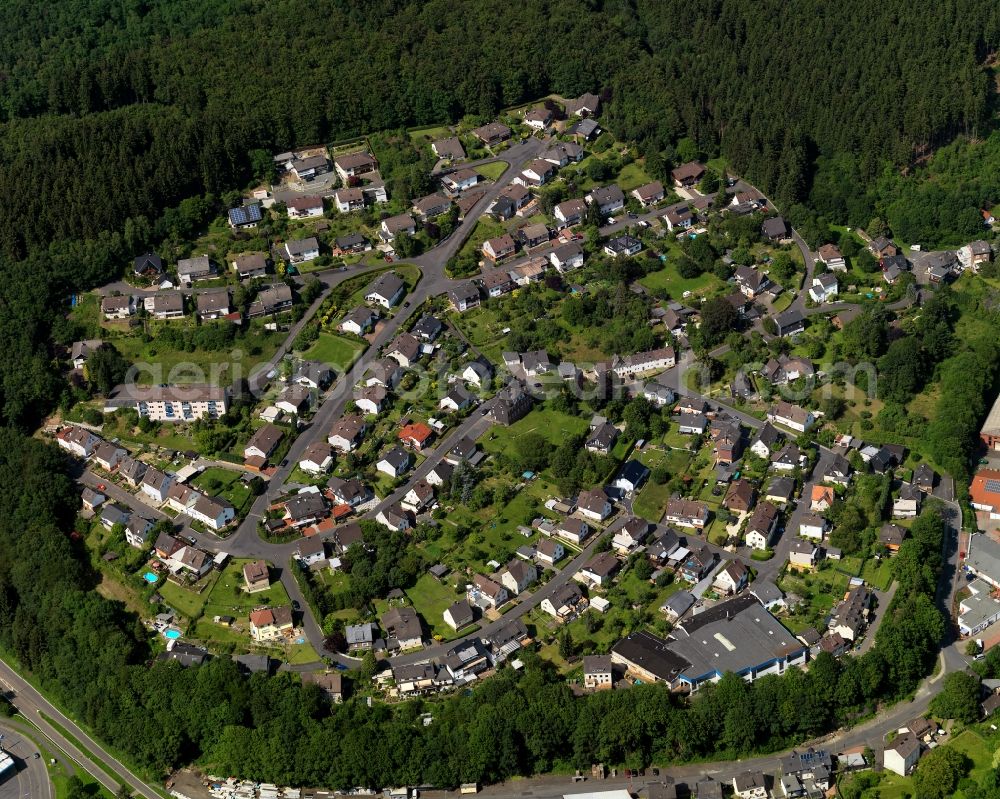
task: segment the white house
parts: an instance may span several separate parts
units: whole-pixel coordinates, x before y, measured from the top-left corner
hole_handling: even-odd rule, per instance
[[[828,272],[814,277],[809,292],[810,297],[817,303],[823,303],[831,301],[838,296],[839,286],[837,278],[834,274]]]
[[[86,429],[78,427],[72,427],[62,430],[57,436],[57,443],[63,449],[80,458],[88,458],[102,441],[100,437]]]
[[[300,468],[306,472],[315,475],[324,473],[328,471],[333,462],[333,456],[331,447],[327,442],[319,441],[308,446],[299,462]]]
[[[883,764],[884,768],[901,776],[906,776],[911,773],[919,761],[921,748],[920,742],[913,734],[905,733],[896,737],[891,744],[884,749],[883,756]]]
[[[814,424],[815,418],[812,412],[787,402],[779,401],[772,406],[767,415],[768,421],[778,424],[799,432],[805,432]]]
[[[821,542],[824,540],[828,525],[826,520],[822,517],[815,514],[809,513],[800,518],[798,533],[801,537]]]

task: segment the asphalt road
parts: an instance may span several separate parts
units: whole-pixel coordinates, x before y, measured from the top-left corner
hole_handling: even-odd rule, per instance
[[[15,764],[15,769],[0,776],[0,799],[53,799],[54,790],[48,775],[46,762],[37,745],[26,733],[38,735],[23,724],[14,720],[3,720],[0,724],[0,747],[11,756]]]
[[[0,683],[7,692],[10,700],[22,715],[40,730],[43,735],[54,743],[80,767],[114,794],[124,781],[136,795],[148,799],[162,799],[156,790],[136,777],[111,754],[46,699],[4,662],[0,661]],[[43,717],[41,713],[52,719],[84,745],[87,751],[83,751]],[[37,796],[51,796],[47,789],[38,792]],[[41,782],[40,777],[33,775],[37,785]],[[48,786],[47,774],[44,782]]]

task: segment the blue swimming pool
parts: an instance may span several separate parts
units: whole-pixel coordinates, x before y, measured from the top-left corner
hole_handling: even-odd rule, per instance
[[[181,638],[181,631],[174,629],[168,629],[163,633],[165,638],[171,640],[175,640]]]
[[[156,574],[148,570],[143,576],[144,580],[149,583],[152,584],[157,582],[159,578]]]

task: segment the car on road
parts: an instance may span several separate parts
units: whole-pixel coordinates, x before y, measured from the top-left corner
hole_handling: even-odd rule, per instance
[[[103,483],[98,483],[97,485],[97,489],[101,491],[106,490],[106,485]]]
[[[300,610],[300,603],[296,600],[292,600],[291,604],[294,610]]]
[[[193,546],[197,544],[197,539],[193,536],[187,536],[186,539],[189,543],[189,544]]]
[[[609,224],[617,224],[618,220],[614,217],[608,217],[607,222]]]
[[[409,308],[410,306],[410,302],[411,301],[408,300],[404,301],[403,306],[405,308]]]

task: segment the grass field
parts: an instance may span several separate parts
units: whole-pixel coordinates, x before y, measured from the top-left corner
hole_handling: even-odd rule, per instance
[[[208,587],[200,593],[193,589],[179,586],[169,581],[165,581],[158,590],[168,605],[189,619],[193,619],[200,616],[214,583],[218,578],[218,574],[213,572],[206,578],[209,582]]]
[[[634,161],[621,169],[616,182],[622,190],[626,193],[640,186],[647,184],[652,180],[638,161]]]
[[[643,276],[639,281],[642,285],[651,290],[663,289],[667,291],[671,298],[681,299],[686,291],[700,294],[709,292],[722,286],[721,281],[714,275],[710,273],[704,273],[694,278],[684,278],[679,275],[675,264],[669,263],[661,269]]]
[[[365,345],[361,341],[325,332],[321,332],[318,339],[303,355],[305,359],[318,361],[327,364],[339,372],[347,371],[354,362],[365,349]]]
[[[444,640],[450,640],[460,636],[445,623],[442,613],[461,597],[445,582],[441,582],[426,572],[417,581],[412,587],[406,590],[406,594],[410,599],[414,608],[423,618],[432,635],[439,636]]]
[[[451,136],[452,132],[450,128],[444,125],[433,127],[412,129],[408,131],[408,135],[413,142],[418,144],[422,142],[430,142]]]
[[[887,591],[892,582],[893,577],[891,563],[889,559],[884,559],[880,562],[870,559],[865,562],[861,575],[862,579],[868,584],[882,591]]]
[[[509,167],[505,162],[500,161],[484,164],[474,167],[475,171],[487,179],[494,181],[504,174]]]
[[[212,495],[221,496],[232,504],[238,516],[246,510],[254,495],[249,487],[240,480],[242,473],[235,470],[218,467],[209,467],[192,480],[192,484]]]
[[[540,433],[552,446],[557,446],[569,436],[583,433],[588,427],[587,420],[549,409],[536,409],[510,427],[495,426],[480,440],[485,450],[494,453],[506,453],[511,452],[520,438],[528,433]]]
[[[248,616],[251,610],[258,607],[287,605],[290,601],[283,585],[275,580],[275,576],[272,569],[272,583],[269,589],[253,594],[247,594],[244,589],[241,568],[252,559],[234,559],[224,569],[209,593],[205,604],[204,615],[210,618],[216,615],[233,615],[240,621],[242,617]]]
[[[231,382],[236,377],[235,370],[239,368],[239,374],[246,376],[254,366],[270,360],[285,336],[279,332],[271,332],[255,327],[250,335],[235,342],[234,347],[216,351],[197,350],[190,352],[166,347],[155,338],[146,344],[140,335],[105,336],[106,341],[114,345],[126,359],[140,366],[135,380],[140,384],[169,383],[207,383],[218,385]],[[241,359],[235,364],[231,353],[235,350],[241,353]]]

